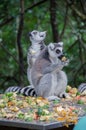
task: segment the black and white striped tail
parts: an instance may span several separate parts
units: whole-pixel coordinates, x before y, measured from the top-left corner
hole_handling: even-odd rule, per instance
[[[21,94],[26,96],[30,96],[35,97],[37,96],[35,91],[33,87],[27,87],[29,86],[22,88],[20,91]]]
[[[81,83],[78,88],[78,90],[80,93],[84,93],[82,92],[86,91],[86,83]]]
[[[22,88],[18,86],[14,86],[7,88],[5,92],[5,93],[9,92],[13,92],[20,93],[20,91]]]
[[[37,96],[35,91],[33,87],[29,86],[27,86],[23,88],[22,88],[18,86],[12,86],[14,87],[9,87],[5,92],[5,93],[10,92],[15,92],[21,94],[25,96],[29,96],[36,97]]]

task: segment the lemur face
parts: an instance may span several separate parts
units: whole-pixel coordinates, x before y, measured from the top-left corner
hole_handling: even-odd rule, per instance
[[[39,43],[45,39],[46,35],[46,31],[40,32],[35,30],[29,33],[30,41],[33,43]]]
[[[56,57],[60,59],[63,55],[63,43],[61,42],[57,43],[50,43],[48,46],[48,50],[49,54],[52,58]]]

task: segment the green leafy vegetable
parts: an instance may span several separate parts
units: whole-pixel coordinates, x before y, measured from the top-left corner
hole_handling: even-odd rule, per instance
[[[85,103],[81,100],[79,100],[78,99],[77,104],[83,104]]]

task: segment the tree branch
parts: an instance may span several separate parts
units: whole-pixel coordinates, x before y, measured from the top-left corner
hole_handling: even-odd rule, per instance
[[[64,34],[67,23],[68,10],[69,8],[67,7],[69,7],[67,3],[66,6],[66,11],[64,20],[64,24],[63,29],[60,35],[61,40]]]
[[[18,86],[19,84],[19,82],[16,78],[16,76],[2,76],[1,78],[5,80],[1,83],[0,82],[0,86],[4,86],[4,84],[8,81],[12,80],[16,82]]]
[[[26,9],[25,10],[24,12],[26,13],[27,11],[33,8],[42,4],[47,1],[49,0],[41,0],[43,1],[39,1],[39,2],[34,4]]]
[[[78,37],[78,40],[82,46],[86,53],[86,45],[84,44],[80,35],[76,36]]]
[[[23,60],[23,53],[21,45],[21,38],[23,29],[24,21],[24,0],[20,0],[20,10],[21,8],[20,14],[20,18],[18,31],[17,36],[17,41],[18,53],[19,67],[20,81],[20,86],[24,87],[22,86],[24,86],[23,81],[23,75],[24,75],[23,71],[24,67]]]
[[[6,49],[2,43],[0,43],[1,46],[9,56],[11,56],[18,64],[18,60],[14,57],[16,56],[14,56]]]
[[[84,63],[83,58],[82,47],[80,43],[81,42],[78,43],[79,47],[78,45],[79,49],[79,56],[81,64],[83,64]],[[83,67],[83,69],[84,69],[84,68]]]
[[[82,70],[82,68],[86,66],[86,62],[85,63],[81,64],[81,65],[76,72],[74,76],[74,82],[76,86],[77,75],[79,75],[79,72]],[[86,72],[86,71],[85,72]],[[86,74],[86,73],[85,74]]]
[[[11,17],[8,19],[7,19],[0,24],[0,27],[2,27],[7,24],[14,20],[14,17],[13,16]]]
[[[70,46],[69,47],[66,51],[67,53],[69,51],[77,44],[78,40],[77,40]]]
[[[19,65],[19,61],[15,58],[16,57],[12,55],[8,50],[9,49],[6,49],[4,45],[1,43],[0,44],[3,49],[7,54],[7,55],[11,56],[18,65]],[[23,71],[26,76],[26,73],[24,69],[23,70]],[[8,60],[7,59],[7,61],[8,61]]]
[[[50,0],[50,20],[52,29],[53,37],[53,41],[55,42],[59,42],[60,40],[59,34],[57,29],[58,27],[57,22],[56,18],[57,20],[56,16],[56,12],[57,6],[56,0]]]
[[[32,5],[24,10],[24,14],[25,13],[29,10],[34,8],[35,7],[40,5],[49,0],[44,0],[37,2],[37,3]],[[11,17],[0,24],[0,27],[2,27],[7,24],[14,20],[16,17],[11,16]],[[20,15],[20,13],[16,15],[16,16]]]
[[[77,9],[76,8],[73,4],[71,7],[75,12],[78,16],[84,20],[86,20],[86,15],[83,14]]]
[[[86,14],[86,0],[80,0],[80,1],[82,8],[84,14]]]
[[[84,20],[86,20],[86,15],[85,15],[78,10],[73,3],[72,5],[71,3],[71,6],[69,0],[67,0],[67,2],[70,6],[73,11],[81,18]]]
[[[86,48],[83,43],[80,36],[78,38],[79,51],[79,56],[81,63],[81,64],[85,64],[84,63],[86,60],[85,61],[86,57],[85,58],[86,54]],[[85,67],[86,68],[84,65],[82,69],[83,71],[84,73],[86,71]],[[84,53],[83,51],[84,48]]]

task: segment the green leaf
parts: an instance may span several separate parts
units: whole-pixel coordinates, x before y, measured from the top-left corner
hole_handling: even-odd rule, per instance
[[[79,100],[78,99],[77,104],[83,104],[85,103],[81,100]]]
[[[55,104],[57,104],[61,101],[59,100],[54,100],[53,103]]]

